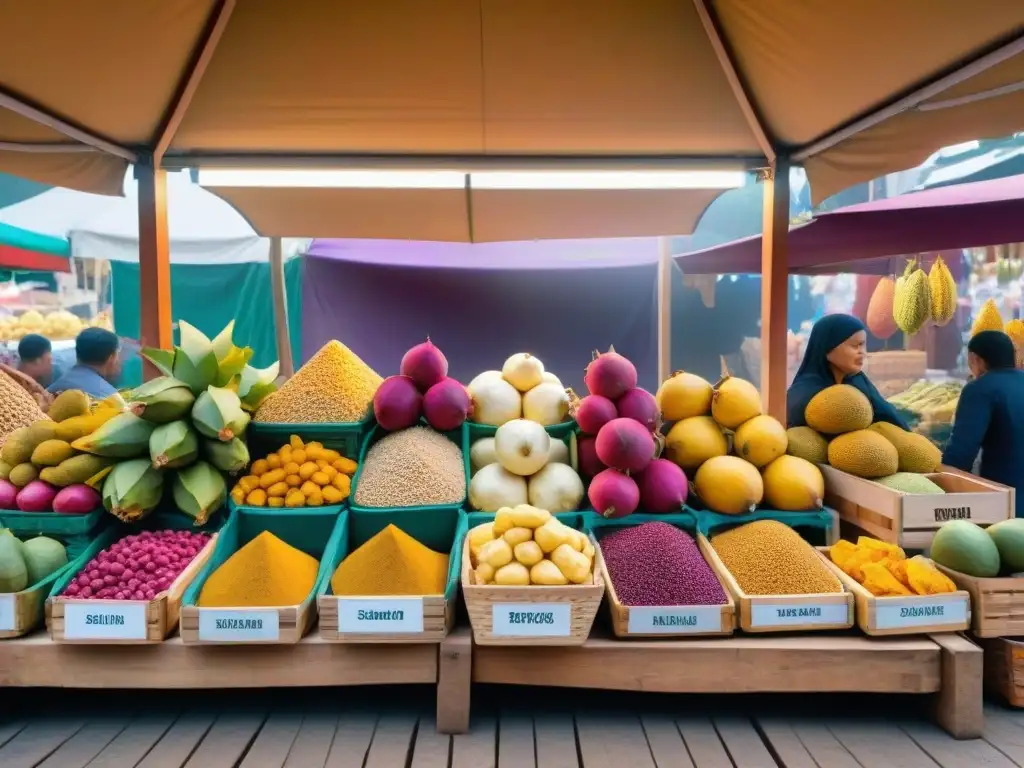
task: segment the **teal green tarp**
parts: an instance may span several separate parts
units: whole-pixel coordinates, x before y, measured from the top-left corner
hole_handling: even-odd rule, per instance
[[[241,346],[251,346],[255,352],[251,363],[256,367],[265,367],[277,360],[277,351],[269,271],[269,265],[264,262],[225,265],[171,265],[172,318],[176,321],[185,320],[212,337],[234,318],[235,324],[234,341]],[[122,337],[138,339],[140,331],[139,265],[111,261],[115,331]],[[290,337],[296,365],[301,362],[301,257],[287,261],[285,266]],[[135,358],[125,363],[121,387],[135,386],[142,382],[141,361]]]

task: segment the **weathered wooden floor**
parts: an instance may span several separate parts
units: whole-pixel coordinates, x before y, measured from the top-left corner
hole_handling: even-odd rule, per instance
[[[439,736],[434,728],[431,690],[410,688],[293,689],[264,692],[151,692],[0,690],[0,768],[409,768],[761,768],[779,766],[786,768],[1011,768],[1024,765],[1024,714],[992,704],[987,707],[985,739],[959,743],[932,724],[913,697],[706,698],[646,695],[642,696],[545,689],[494,688],[478,693],[475,704],[482,712],[467,735]]]

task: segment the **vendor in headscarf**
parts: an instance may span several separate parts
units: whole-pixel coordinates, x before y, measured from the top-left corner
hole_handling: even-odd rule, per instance
[[[943,464],[970,472],[981,449],[981,477],[1018,489],[1016,496],[1016,517],[1024,516],[1024,458],[1024,371],[1015,369],[1015,350],[1010,337],[1000,331],[984,331],[975,335],[968,344],[968,365],[975,378],[963,388],[957,406],[952,433],[943,456]]]
[[[824,317],[815,323],[809,337],[803,359],[787,395],[788,427],[806,426],[804,414],[807,405],[814,396],[828,387],[841,383],[855,387],[867,397],[874,411],[874,422],[882,421],[894,424],[906,430],[908,426],[892,405],[886,401],[862,371],[866,355],[867,332],[864,324],[855,316],[843,314],[832,314]]]

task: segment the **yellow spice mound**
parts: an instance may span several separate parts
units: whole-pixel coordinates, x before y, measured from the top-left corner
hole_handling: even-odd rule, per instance
[[[268,397],[256,412],[255,421],[274,423],[340,423],[361,421],[367,416],[374,396],[383,379],[354,353],[338,341],[331,341],[318,351],[305,365],[276,392]]]
[[[319,565],[316,559],[286,543],[271,533],[264,531],[236,552],[209,576],[202,588],[198,602],[199,607],[278,607],[299,605],[309,596],[315,584]]]
[[[372,538],[346,557],[337,568],[331,579],[333,594],[342,596],[415,595],[436,595],[445,592],[450,557],[433,551],[391,523]]]

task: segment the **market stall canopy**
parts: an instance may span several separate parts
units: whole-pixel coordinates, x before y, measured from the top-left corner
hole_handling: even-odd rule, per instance
[[[124,262],[138,262],[139,243],[137,185],[130,173],[123,180],[125,197],[115,198],[54,187],[20,203],[0,209],[0,237],[7,226],[32,235],[41,242],[62,243],[73,257]],[[172,263],[209,265],[268,262],[269,240],[258,236],[249,223],[225,201],[194,183],[188,173],[169,173],[168,178],[168,226]],[[295,255],[307,241],[297,241],[286,247],[286,256]]]
[[[1024,174],[985,182],[943,187],[847,207],[821,214],[809,223],[790,229],[789,258],[790,272],[799,274],[859,272],[878,274],[892,273],[889,257],[939,250],[985,246],[1024,241]],[[686,274],[758,273],[761,269],[761,236],[734,241],[720,246],[675,256],[676,263]]]
[[[778,152],[806,165],[816,202],[857,182],[915,165],[940,146],[1019,130],[1024,107],[1024,3],[1001,0],[914,2],[807,0],[783,3],[742,0],[440,0],[380,0],[374,3],[256,0],[107,0],[101,7],[72,0],[39,0],[0,5],[0,170],[38,181],[102,194],[119,194],[126,164],[153,154],[167,166],[304,167],[388,161],[464,169],[535,162],[681,166],[715,159],[744,166],[769,163]],[[713,195],[713,190],[602,191],[494,190],[469,195],[459,190],[274,189],[225,186],[221,191],[263,235],[383,236],[443,240],[506,240],[515,238],[685,233]]]

